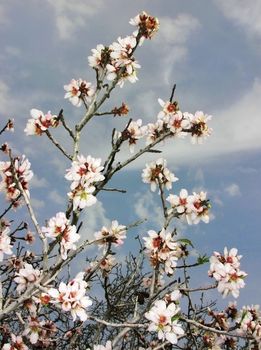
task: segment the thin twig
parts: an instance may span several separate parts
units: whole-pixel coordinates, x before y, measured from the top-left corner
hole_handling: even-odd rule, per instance
[[[72,156],[68,154],[65,150],[54,137],[53,137],[49,131],[50,130],[46,130],[45,132],[48,137],[55,146],[70,160],[72,161]]]

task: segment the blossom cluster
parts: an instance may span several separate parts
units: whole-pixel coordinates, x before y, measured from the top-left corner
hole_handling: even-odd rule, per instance
[[[178,180],[178,178],[172,173],[170,171],[167,167],[167,162],[165,159],[161,158],[157,160],[148,164],[146,164],[146,168],[144,169],[143,170],[142,175],[142,179],[144,183],[149,183],[153,192],[155,192],[158,186],[166,187],[169,191],[172,187],[172,183]]]
[[[177,261],[184,253],[180,243],[174,240],[171,233],[166,231],[163,229],[158,233],[152,230],[148,231],[148,237],[143,238],[145,242],[146,252],[149,255],[150,261],[153,267],[163,265],[164,269],[160,272],[164,272],[169,275],[172,275],[177,264]]]
[[[92,305],[92,301],[86,294],[86,289],[88,285],[84,280],[84,273],[80,271],[73,280],[70,281],[67,285],[63,282],[61,282],[58,289],[51,288],[47,291],[51,298],[50,302],[56,304],[61,304],[62,309],[66,312],[70,311],[73,319],[75,321],[77,317],[83,322],[87,320],[88,316],[85,309]]]
[[[101,247],[105,244],[109,242],[113,243],[116,246],[122,245],[124,240],[126,237],[126,226],[122,225],[119,224],[117,220],[113,220],[111,224],[110,228],[103,226],[100,231],[96,232],[94,235],[96,240],[98,240],[98,245]]]
[[[70,225],[70,221],[66,217],[65,213],[60,212],[55,215],[57,216],[51,218],[48,222],[47,226],[42,228],[42,232],[48,237],[53,239],[57,239],[60,243],[60,250],[62,259],[66,260],[68,250],[75,250],[76,248],[75,242],[76,242],[80,239],[80,235],[76,231],[76,225]]]
[[[92,85],[92,84],[84,80],[80,79],[76,80],[72,79],[70,83],[66,85],[64,85],[64,88],[66,92],[64,98],[69,99],[69,100],[74,106],[79,107],[81,106],[83,102],[87,102],[86,103],[90,102],[95,92],[95,88]]]
[[[146,135],[147,128],[146,126],[142,126],[142,121],[143,120],[139,119],[136,121],[131,121],[126,127],[122,133],[120,132],[117,133],[117,138],[122,137],[123,140],[128,140],[130,152],[133,153],[134,153],[134,149],[137,142],[140,139]]]
[[[41,135],[45,132],[51,127],[57,127],[59,123],[58,117],[56,115],[52,115],[50,111],[48,111],[45,115],[41,110],[35,109],[31,109],[30,113],[32,118],[27,121],[27,124],[25,129],[24,130],[27,135]]]
[[[184,330],[182,328],[180,323],[178,323],[180,309],[177,305],[177,300],[181,295],[175,292],[163,300],[157,300],[153,305],[151,309],[146,313],[145,312],[145,317],[151,322],[149,325],[148,330],[152,332],[158,332],[158,339],[162,340],[166,340],[175,345],[178,341],[178,336],[182,336],[184,334]]]
[[[166,199],[171,205],[171,209],[169,209],[169,214],[175,213],[174,214],[179,217],[185,217],[189,225],[194,224],[198,224],[201,220],[206,223],[210,222],[209,221],[209,213],[208,213],[210,206],[209,202],[206,196],[206,192],[201,191],[200,193],[193,193],[192,195],[188,195],[187,189],[182,189],[179,195],[170,194]]]
[[[261,349],[261,313],[259,309],[259,305],[254,305],[250,306],[244,306],[240,311],[238,315],[237,314],[236,322],[239,326],[238,333],[241,335],[248,335],[253,336],[254,339],[256,343],[257,346],[258,344],[258,349]]]
[[[16,181],[18,181],[27,195],[29,196],[28,184],[33,176],[33,172],[29,169],[31,165],[28,159],[27,160],[23,154],[22,158],[16,157],[12,163],[9,161],[4,162],[0,162],[0,172],[2,179],[0,183],[0,191],[4,191],[6,195],[7,200],[17,202],[13,204],[19,205],[19,202],[17,201],[21,194],[19,188],[18,190]]]
[[[138,44],[142,44],[144,38],[152,38],[158,29],[159,25],[158,19],[143,12],[129,21],[131,25],[138,26],[138,30],[131,35],[123,38],[120,37],[108,47],[100,44],[94,49],[92,49],[92,55],[88,57],[89,65],[99,71],[105,71],[106,78],[110,81],[117,80],[117,84],[121,87],[123,86],[125,81],[127,80],[132,83],[134,83],[138,80],[136,71],[140,66],[133,55],[135,49]]]
[[[136,36],[140,35],[142,40],[147,39],[151,39],[159,29],[159,22],[158,18],[151,16],[144,11],[142,11],[142,12],[133,18],[131,18],[129,23],[134,26],[135,26],[139,29],[132,34]]]
[[[18,285],[16,289],[18,293],[20,293],[24,291],[29,287],[32,285],[40,278],[41,272],[40,270],[34,268],[31,264],[25,263],[24,262],[24,267],[20,268],[18,272],[16,272],[14,280]]]
[[[104,177],[101,173],[103,166],[101,166],[101,159],[91,157],[90,155],[86,157],[79,155],[76,160],[72,162],[71,168],[67,169],[67,173],[65,176],[66,180],[72,181],[71,186],[70,185],[71,190],[68,194],[69,198],[73,199],[73,210],[82,209],[87,206],[91,206],[96,203],[97,198],[92,194],[95,190],[94,182],[103,181]]]
[[[207,123],[212,117],[209,115],[205,114],[201,111],[198,111],[194,114],[186,112],[181,112],[176,101],[172,102],[168,101],[164,101],[159,98],[158,101],[162,108],[160,112],[158,113],[156,123],[148,123],[146,132],[147,138],[147,146],[153,142],[159,137],[163,134],[167,133],[170,137],[173,136],[177,137],[182,138],[191,133],[191,143],[202,143],[204,139],[210,135],[213,129],[209,128]]]
[[[218,284],[217,288],[220,293],[225,297],[231,293],[236,299],[239,295],[239,290],[245,286],[244,278],[248,275],[245,272],[240,270],[240,260],[242,256],[238,255],[238,251],[235,247],[229,250],[225,246],[223,255],[218,252],[214,252],[214,254],[210,259],[210,269],[208,273],[210,277],[214,277]]]

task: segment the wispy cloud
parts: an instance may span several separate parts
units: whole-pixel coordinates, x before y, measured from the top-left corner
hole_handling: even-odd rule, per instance
[[[53,0],[48,0],[49,3],[54,9],[56,17],[56,25],[59,35],[61,39],[66,40],[73,38],[73,34],[76,32],[79,27],[83,27],[86,23],[87,19],[99,11],[103,5],[104,1],[102,0],[90,0],[84,2],[81,0],[68,1],[66,0],[59,0],[51,1]]]
[[[238,185],[234,183],[230,184],[232,185],[227,186],[224,190],[229,196],[234,197],[241,196],[241,194],[240,189]]]
[[[216,5],[220,8],[225,16],[226,17],[232,20],[237,24],[241,26],[246,29],[249,33],[261,36],[261,4],[260,0],[253,0],[249,1],[241,0],[215,0]]]
[[[163,77],[164,83],[169,84],[171,80],[171,73],[172,73],[174,64],[183,60],[187,56],[188,50],[187,43],[192,34],[200,28],[200,23],[198,19],[189,14],[184,13],[179,15],[175,18],[167,17],[160,17],[160,30],[158,35],[155,41],[155,47],[158,51],[160,45],[160,51],[163,57],[162,64]]]

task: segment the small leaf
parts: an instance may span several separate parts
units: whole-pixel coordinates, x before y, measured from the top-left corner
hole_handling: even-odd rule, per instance
[[[201,256],[199,256],[197,260],[197,264],[201,265],[209,262],[209,257],[208,257],[205,255]]]
[[[177,241],[182,243],[186,245],[190,245],[193,249],[194,247],[192,243],[189,239],[183,238],[182,239],[178,239]]]

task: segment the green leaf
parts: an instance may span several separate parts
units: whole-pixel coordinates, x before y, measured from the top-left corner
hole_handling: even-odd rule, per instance
[[[194,247],[192,243],[189,239],[183,238],[179,239],[177,241],[182,243],[186,245],[190,245],[193,249]]]
[[[199,256],[197,260],[197,264],[201,265],[209,262],[209,257],[208,257],[205,255],[201,256]]]

